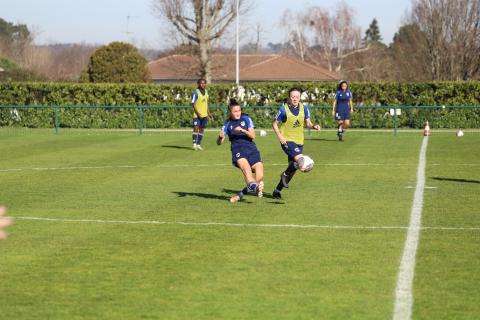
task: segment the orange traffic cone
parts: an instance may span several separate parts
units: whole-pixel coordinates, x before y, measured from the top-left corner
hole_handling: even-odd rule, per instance
[[[430,122],[426,121],[424,129],[424,136],[430,136],[431,134],[430,125],[429,127],[429,123]]]

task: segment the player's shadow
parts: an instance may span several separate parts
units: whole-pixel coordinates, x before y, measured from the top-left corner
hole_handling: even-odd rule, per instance
[[[184,150],[193,150],[191,149],[193,148],[184,146],[172,145],[163,145],[160,147],[165,148],[181,149]]]
[[[230,196],[228,196],[213,194],[202,193],[194,192],[172,192],[178,195],[178,197],[197,197],[201,198],[219,200],[224,201],[228,201],[230,200]],[[243,200],[241,202],[250,203],[249,201]]]
[[[275,200],[275,202],[271,202],[269,203],[278,204],[283,204],[285,203],[277,200],[279,199],[272,198],[274,197],[270,194],[264,193],[263,196],[263,198]],[[229,189],[223,189],[222,191],[226,193],[230,193],[233,194],[238,193],[238,191]]]
[[[442,181],[457,182],[461,183],[465,183],[480,184],[480,180],[462,179],[452,178],[436,177],[432,177],[433,180]]]

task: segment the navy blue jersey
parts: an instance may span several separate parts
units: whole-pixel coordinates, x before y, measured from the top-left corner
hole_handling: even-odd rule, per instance
[[[336,113],[342,114],[351,112],[350,111],[349,102],[352,98],[352,94],[348,88],[345,92],[341,90],[336,91],[335,99],[337,104],[336,105]]]
[[[287,121],[287,117],[284,104],[279,109],[279,110],[275,116],[275,120],[279,122],[285,123]],[[302,104],[304,105],[304,109],[305,119],[306,120],[310,118],[310,112],[308,107],[306,104]],[[297,109],[289,104],[289,108],[293,115],[296,116],[299,114],[299,110],[298,106]]]
[[[222,130],[229,138],[231,142],[232,146],[232,150],[237,147],[249,145],[256,146],[252,139],[242,132],[237,132],[233,129],[240,126],[242,129],[247,130],[254,127],[253,121],[251,119],[248,115],[242,115],[239,120],[230,120],[226,122],[222,128]]]

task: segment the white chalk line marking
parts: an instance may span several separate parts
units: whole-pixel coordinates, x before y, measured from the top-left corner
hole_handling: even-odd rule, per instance
[[[175,221],[139,220],[115,220],[93,219],[80,219],[58,218],[34,217],[14,217],[14,219],[23,220],[57,222],[89,223],[110,224],[117,224],[162,225],[202,226],[217,226],[255,228],[285,228],[308,229],[335,229],[358,230],[405,230],[410,227],[405,226],[360,226],[338,225],[295,224],[259,224],[239,223],[217,222],[197,222]],[[480,227],[421,227],[422,230],[447,230],[470,231],[480,231]]]
[[[190,167],[194,168],[203,167],[231,167],[231,163],[224,163],[220,164],[182,164],[148,165],[118,165],[96,166],[84,166],[62,167],[53,167],[9,168],[0,169],[0,172],[11,172],[34,171],[58,171],[91,170],[114,169],[126,169],[149,168],[186,168]],[[415,166],[412,164],[388,163],[318,163],[317,166],[353,166],[365,166],[380,167],[384,166],[389,167],[408,167]],[[286,163],[266,163],[265,166],[286,166]],[[460,164],[458,165],[475,166],[478,164]],[[441,164],[432,164],[428,166],[438,166]]]
[[[396,285],[394,310],[393,317],[394,320],[407,320],[411,319],[413,302],[413,284],[415,269],[416,254],[419,241],[421,224],[421,219],[423,204],[423,197],[425,185],[426,152],[428,145],[428,136],[424,136],[419,156],[419,162],[417,172],[417,181],[410,218],[410,222],[405,243]]]

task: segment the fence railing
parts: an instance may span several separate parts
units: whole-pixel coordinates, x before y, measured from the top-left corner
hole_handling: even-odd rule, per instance
[[[76,112],[86,109],[95,110],[121,110],[126,113],[122,115],[111,114],[106,118],[99,117],[98,122],[89,125],[85,119],[82,128],[94,128],[104,121],[111,121],[110,127],[117,125],[123,129],[126,125],[138,130],[141,135],[145,129],[153,126],[157,127],[166,123],[183,127],[188,127],[193,113],[191,106],[58,106],[54,105],[40,106],[23,106],[11,105],[9,106],[0,106],[0,126],[53,127],[55,133],[59,133],[60,128],[66,128],[77,127],[78,123],[69,123],[64,119],[69,112]],[[362,126],[378,128],[385,126],[392,129],[394,134],[398,132],[401,123],[410,128],[419,128],[426,120],[430,121],[434,125],[441,118],[449,126],[471,127],[480,128],[480,106],[354,106],[353,124],[362,122]],[[245,113],[254,112],[254,120],[259,127],[269,127],[276,111],[280,106],[248,106],[242,107]],[[319,122],[323,122],[322,126],[333,127],[334,122],[330,114],[331,106],[308,106],[314,119]],[[212,111],[216,112],[216,126],[224,122],[227,117],[227,106],[211,106]],[[20,117],[28,117],[27,110],[46,110],[34,121],[21,121]],[[152,113],[165,111],[176,110],[182,113],[179,118]],[[76,117],[88,118],[88,114],[74,114],[69,116],[70,122]],[[111,120],[116,116],[123,116],[123,122]],[[160,122],[153,122],[155,117],[168,118]],[[145,119],[148,115],[148,122],[154,124],[145,127]],[[448,115],[453,111],[460,111],[460,114]],[[409,117],[406,123],[402,117]],[[465,115],[464,110],[468,110],[469,114]],[[388,121],[383,120],[388,116]],[[19,111],[24,112],[21,116]],[[372,110],[369,114],[367,110]],[[368,121],[374,122],[369,124]],[[128,122],[125,118],[129,118]]]

